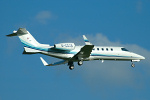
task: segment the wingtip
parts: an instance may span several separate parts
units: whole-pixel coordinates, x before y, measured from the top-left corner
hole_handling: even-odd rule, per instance
[[[83,38],[84,40],[87,39],[85,35],[83,35]]]
[[[40,58],[44,66],[47,66],[48,64],[41,56]]]

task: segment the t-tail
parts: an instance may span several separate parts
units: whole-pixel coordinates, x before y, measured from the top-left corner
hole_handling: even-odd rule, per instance
[[[6,36],[10,37],[17,36],[18,36],[20,40],[23,44],[25,47],[24,48],[24,52],[22,53],[26,54],[30,54],[39,53],[42,51],[47,51],[50,46],[51,45],[45,44],[41,44],[35,40],[35,38],[24,28],[19,28],[18,31],[13,31],[13,33]]]

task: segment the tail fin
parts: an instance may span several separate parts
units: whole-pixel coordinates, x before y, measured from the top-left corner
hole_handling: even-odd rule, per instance
[[[39,47],[48,47],[51,45],[45,44],[41,44],[35,40],[35,38],[24,28],[19,28],[18,31],[13,31],[13,33],[8,35],[5,35],[9,37],[16,36],[18,36],[21,41],[24,45],[28,47],[28,46],[32,46],[36,47],[34,46]]]
[[[14,36],[18,36],[21,41],[25,46],[29,45],[30,46],[37,46],[41,43],[38,43],[32,35],[24,28],[19,28],[18,31],[14,31],[12,34],[6,35],[10,37]]]
[[[47,44],[41,44],[35,40],[35,38],[24,28],[20,28],[16,31],[13,31],[13,33],[8,35],[5,35],[9,37],[16,36],[18,36],[20,40],[23,44],[24,46],[32,49],[36,49],[39,50],[37,49],[42,50],[40,49],[44,50],[44,48],[48,48],[51,46]],[[26,53],[27,52],[30,51],[25,49]]]

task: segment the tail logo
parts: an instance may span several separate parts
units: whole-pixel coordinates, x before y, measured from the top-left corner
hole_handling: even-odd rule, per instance
[[[29,37],[27,37],[27,40],[31,41]]]

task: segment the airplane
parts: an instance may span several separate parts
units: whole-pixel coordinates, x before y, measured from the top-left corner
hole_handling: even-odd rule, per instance
[[[34,37],[24,28],[20,28],[16,31],[13,31],[13,33],[8,35],[5,35],[9,37],[18,36],[20,40],[24,46],[24,49],[23,54],[36,54],[38,53],[57,58],[62,59],[62,61],[57,62],[49,64],[41,57],[40,58],[44,66],[52,66],[64,64],[68,64],[70,70],[73,70],[74,68],[74,62],[77,62],[80,67],[83,63],[83,61],[97,60],[101,60],[103,64],[104,60],[125,61],[130,61],[132,62],[131,67],[135,67],[135,64],[133,62],[138,62],[145,59],[146,58],[138,54],[131,52],[129,52],[126,48],[122,47],[104,46],[96,46],[89,42],[89,41],[84,34],[83,37],[85,44],[84,46],[75,46],[75,44],[73,43],[62,43],[54,44],[54,46],[50,46],[49,44],[42,44],[36,41]]]

